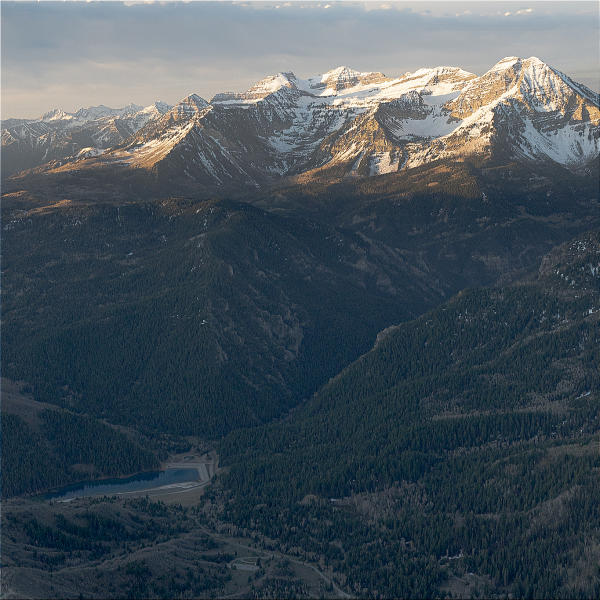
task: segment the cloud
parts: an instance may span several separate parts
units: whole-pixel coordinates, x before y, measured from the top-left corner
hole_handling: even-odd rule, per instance
[[[524,9],[520,9],[514,12],[508,11],[504,12],[504,17],[515,15],[529,15],[534,12],[532,8],[528,8]]]
[[[2,2],[2,103],[4,116],[41,114],[52,105],[71,109],[90,104],[148,104],[159,97],[171,103],[194,91],[207,98],[224,89],[242,90],[267,74],[291,70],[302,76],[314,75],[344,63],[359,70],[377,70],[393,75],[423,67],[450,63],[480,74],[505,55],[537,56],[578,79],[578,73],[587,73],[583,83],[592,84],[589,74],[598,70],[596,15],[594,3],[536,3],[535,12],[525,4],[464,2],[458,3],[330,2],[293,2],[259,3],[198,2],[188,3],[28,3]]]

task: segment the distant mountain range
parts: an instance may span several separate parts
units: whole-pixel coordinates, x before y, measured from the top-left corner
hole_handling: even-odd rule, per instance
[[[157,119],[170,109],[169,105],[158,102],[147,107],[143,107],[132,104],[124,108],[114,109],[102,105],[94,107],[83,108],[74,113],[67,113],[59,109],[51,110],[38,119],[9,119],[2,121],[2,174],[7,175],[45,163],[63,159],[75,160],[100,154],[106,149],[123,142],[149,122]]]
[[[427,68],[392,79],[378,72],[361,73],[342,66],[309,79],[300,79],[290,72],[264,78],[244,93],[219,93],[208,102],[194,93],[173,106],[160,102],[144,108],[133,104],[118,110],[99,105],[71,113],[53,109],[38,120],[9,119],[2,122],[2,165],[4,176],[34,168],[47,172],[144,170],[160,181],[182,181],[209,189],[245,186],[261,187],[284,179],[301,182],[373,176],[419,166],[440,159],[509,160],[542,162],[562,165],[572,171],[584,171],[599,156],[600,114],[598,94],[536,58],[505,57],[480,77],[456,67]]]

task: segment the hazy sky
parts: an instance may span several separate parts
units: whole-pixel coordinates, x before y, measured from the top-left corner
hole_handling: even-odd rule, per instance
[[[381,71],[388,75],[396,75],[425,66],[456,65],[480,75],[505,55],[536,56],[596,90],[600,89],[598,49],[598,2],[366,2],[329,2],[200,2],[182,3],[86,2],[2,2],[2,117],[35,117],[56,106],[69,111],[94,104],[122,106],[131,102],[144,105],[160,99],[172,104],[193,91],[208,100],[217,91],[244,90],[263,76],[289,70],[302,77],[323,72],[343,64],[362,71]]]

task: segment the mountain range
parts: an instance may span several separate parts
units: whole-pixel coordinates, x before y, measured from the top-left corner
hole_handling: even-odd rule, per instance
[[[282,179],[302,182],[371,176],[400,171],[441,159],[463,160],[468,157],[481,160],[506,159],[555,163],[574,171],[585,170],[598,155],[600,146],[600,115],[598,94],[533,56],[526,59],[507,56],[480,77],[456,67],[425,68],[393,78],[378,72],[358,72],[343,66],[304,80],[289,72],[266,77],[242,93],[218,93],[209,102],[194,93],[172,106],[159,102],[144,108],[133,104],[119,110],[100,106],[69,113],[56,109],[35,120],[10,119],[2,122],[2,162],[5,175],[36,167],[47,173],[124,171],[142,169],[158,180],[192,184],[209,190],[274,184]]]

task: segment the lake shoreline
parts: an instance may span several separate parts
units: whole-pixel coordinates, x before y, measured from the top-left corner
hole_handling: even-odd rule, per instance
[[[61,487],[52,492],[44,495],[44,499],[51,501],[69,501],[79,498],[120,495],[131,493],[141,493],[172,485],[197,484],[201,482],[197,469],[188,467],[174,468],[141,473],[128,477],[119,477],[106,480],[90,480],[76,484],[72,484]]]
[[[218,456],[212,451],[201,455],[192,452],[173,455],[164,461],[155,469],[148,471],[141,471],[124,475],[103,476],[96,479],[83,479],[32,494],[26,497],[53,502],[60,502],[69,501],[79,498],[132,494],[140,494],[173,486],[182,487],[186,484],[192,484],[191,488],[203,486],[210,482],[218,469]],[[105,493],[88,493],[70,498],[64,498],[72,491],[99,488],[106,486],[122,487],[144,481],[150,482],[162,479],[158,485],[116,492],[109,491]],[[176,473],[188,470],[188,475],[183,478]],[[173,472],[169,480],[168,472]],[[195,476],[190,475],[194,472]]]

